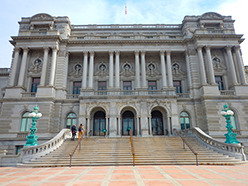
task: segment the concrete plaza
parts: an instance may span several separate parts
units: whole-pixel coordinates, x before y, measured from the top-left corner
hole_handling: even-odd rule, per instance
[[[84,167],[60,167],[38,168],[27,168],[5,167],[0,167],[0,185],[3,186],[165,186],[169,185],[186,186],[200,186],[215,185],[232,186],[236,185],[239,186],[248,185],[248,164],[241,164],[243,165],[229,166],[173,166],[134,166],[136,167],[128,166],[106,166]]]

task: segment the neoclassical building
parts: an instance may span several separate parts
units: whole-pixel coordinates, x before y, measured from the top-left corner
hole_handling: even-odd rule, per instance
[[[72,25],[68,17],[55,17],[43,13],[21,19],[18,36],[12,36],[11,44],[14,48],[11,70],[6,70],[5,79],[0,81],[7,85],[1,89],[0,141],[2,145],[1,149],[8,147],[9,151],[13,153],[24,144],[30,127],[30,120],[27,115],[33,108],[37,104],[43,117],[38,120],[37,133],[40,141],[45,141],[51,138],[64,128],[70,128],[74,123],[78,126],[81,122],[91,136],[100,136],[104,135],[103,129],[107,130],[106,135],[110,137],[119,137],[129,135],[129,129],[132,128],[133,135],[143,137],[159,135],[173,135],[173,128],[183,129],[199,127],[207,133],[213,136],[222,136],[226,133],[224,117],[219,114],[224,104],[228,103],[235,114],[232,118],[232,123],[236,132],[242,137],[248,136],[248,89],[246,73],[243,63],[239,44],[243,42],[242,36],[235,33],[232,16],[225,16],[212,12],[196,16],[185,16],[181,24],[148,24]]]

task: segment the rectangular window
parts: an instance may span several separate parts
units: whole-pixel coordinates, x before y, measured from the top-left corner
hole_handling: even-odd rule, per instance
[[[81,81],[77,81],[73,82],[73,94],[80,94],[81,85]]]
[[[37,92],[37,87],[40,83],[40,77],[34,77],[36,78],[32,78],[32,81],[31,92]]]
[[[215,76],[215,81],[218,85],[219,90],[224,90],[223,79],[222,81],[222,76]]]
[[[123,81],[123,90],[125,91],[124,94],[125,95],[130,95],[131,94],[132,86],[131,81]]]
[[[148,90],[157,90],[157,85],[156,81],[148,81]],[[149,94],[153,94],[157,92],[155,91],[150,91]]]
[[[173,85],[175,88],[175,92],[178,93],[182,93],[181,85],[181,81],[177,80],[175,80],[174,82],[173,80]]]
[[[107,87],[107,82],[105,81],[99,81],[98,84],[98,90],[99,90],[98,94],[101,95],[106,95],[107,91],[106,93]]]

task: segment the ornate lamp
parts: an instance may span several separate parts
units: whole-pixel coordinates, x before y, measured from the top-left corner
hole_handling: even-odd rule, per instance
[[[36,105],[33,109],[35,110],[33,111],[29,114],[29,116],[32,120],[32,125],[30,129],[30,135],[25,137],[28,139],[27,140],[26,144],[23,146],[33,146],[40,145],[37,142],[38,137],[39,136],[35,135],[36,129],[37,131],[36,124],[38,123],[36,123],[39,118],[43,116],[42,115],[41,113],[38,113],[39,107]]]
[[[229,133],[225,134],[226,139],[225,143],[241,143],[237,140],[236,136],[238,135],[232,132],[233,125],[232,127],[231,122],[231,120],[230,119],[233,114],[234,116],[234,112],[230,110],[228,104],[226,104],[222,107],[224,108],[221,112],[220,114],[224,117],[225,117],[227,125],[226,126],[228,132]]]

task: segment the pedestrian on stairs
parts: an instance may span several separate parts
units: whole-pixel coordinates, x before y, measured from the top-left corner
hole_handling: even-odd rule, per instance
[[[75,141],[74,140],[76,135],[77,129],[75,123],[71,128],[72,136],[71,140]]]
[[[83,137],[84,129],[82,124],[81,123],[78,129],[79,133],[78,139],[81,139],[79,138]]]

